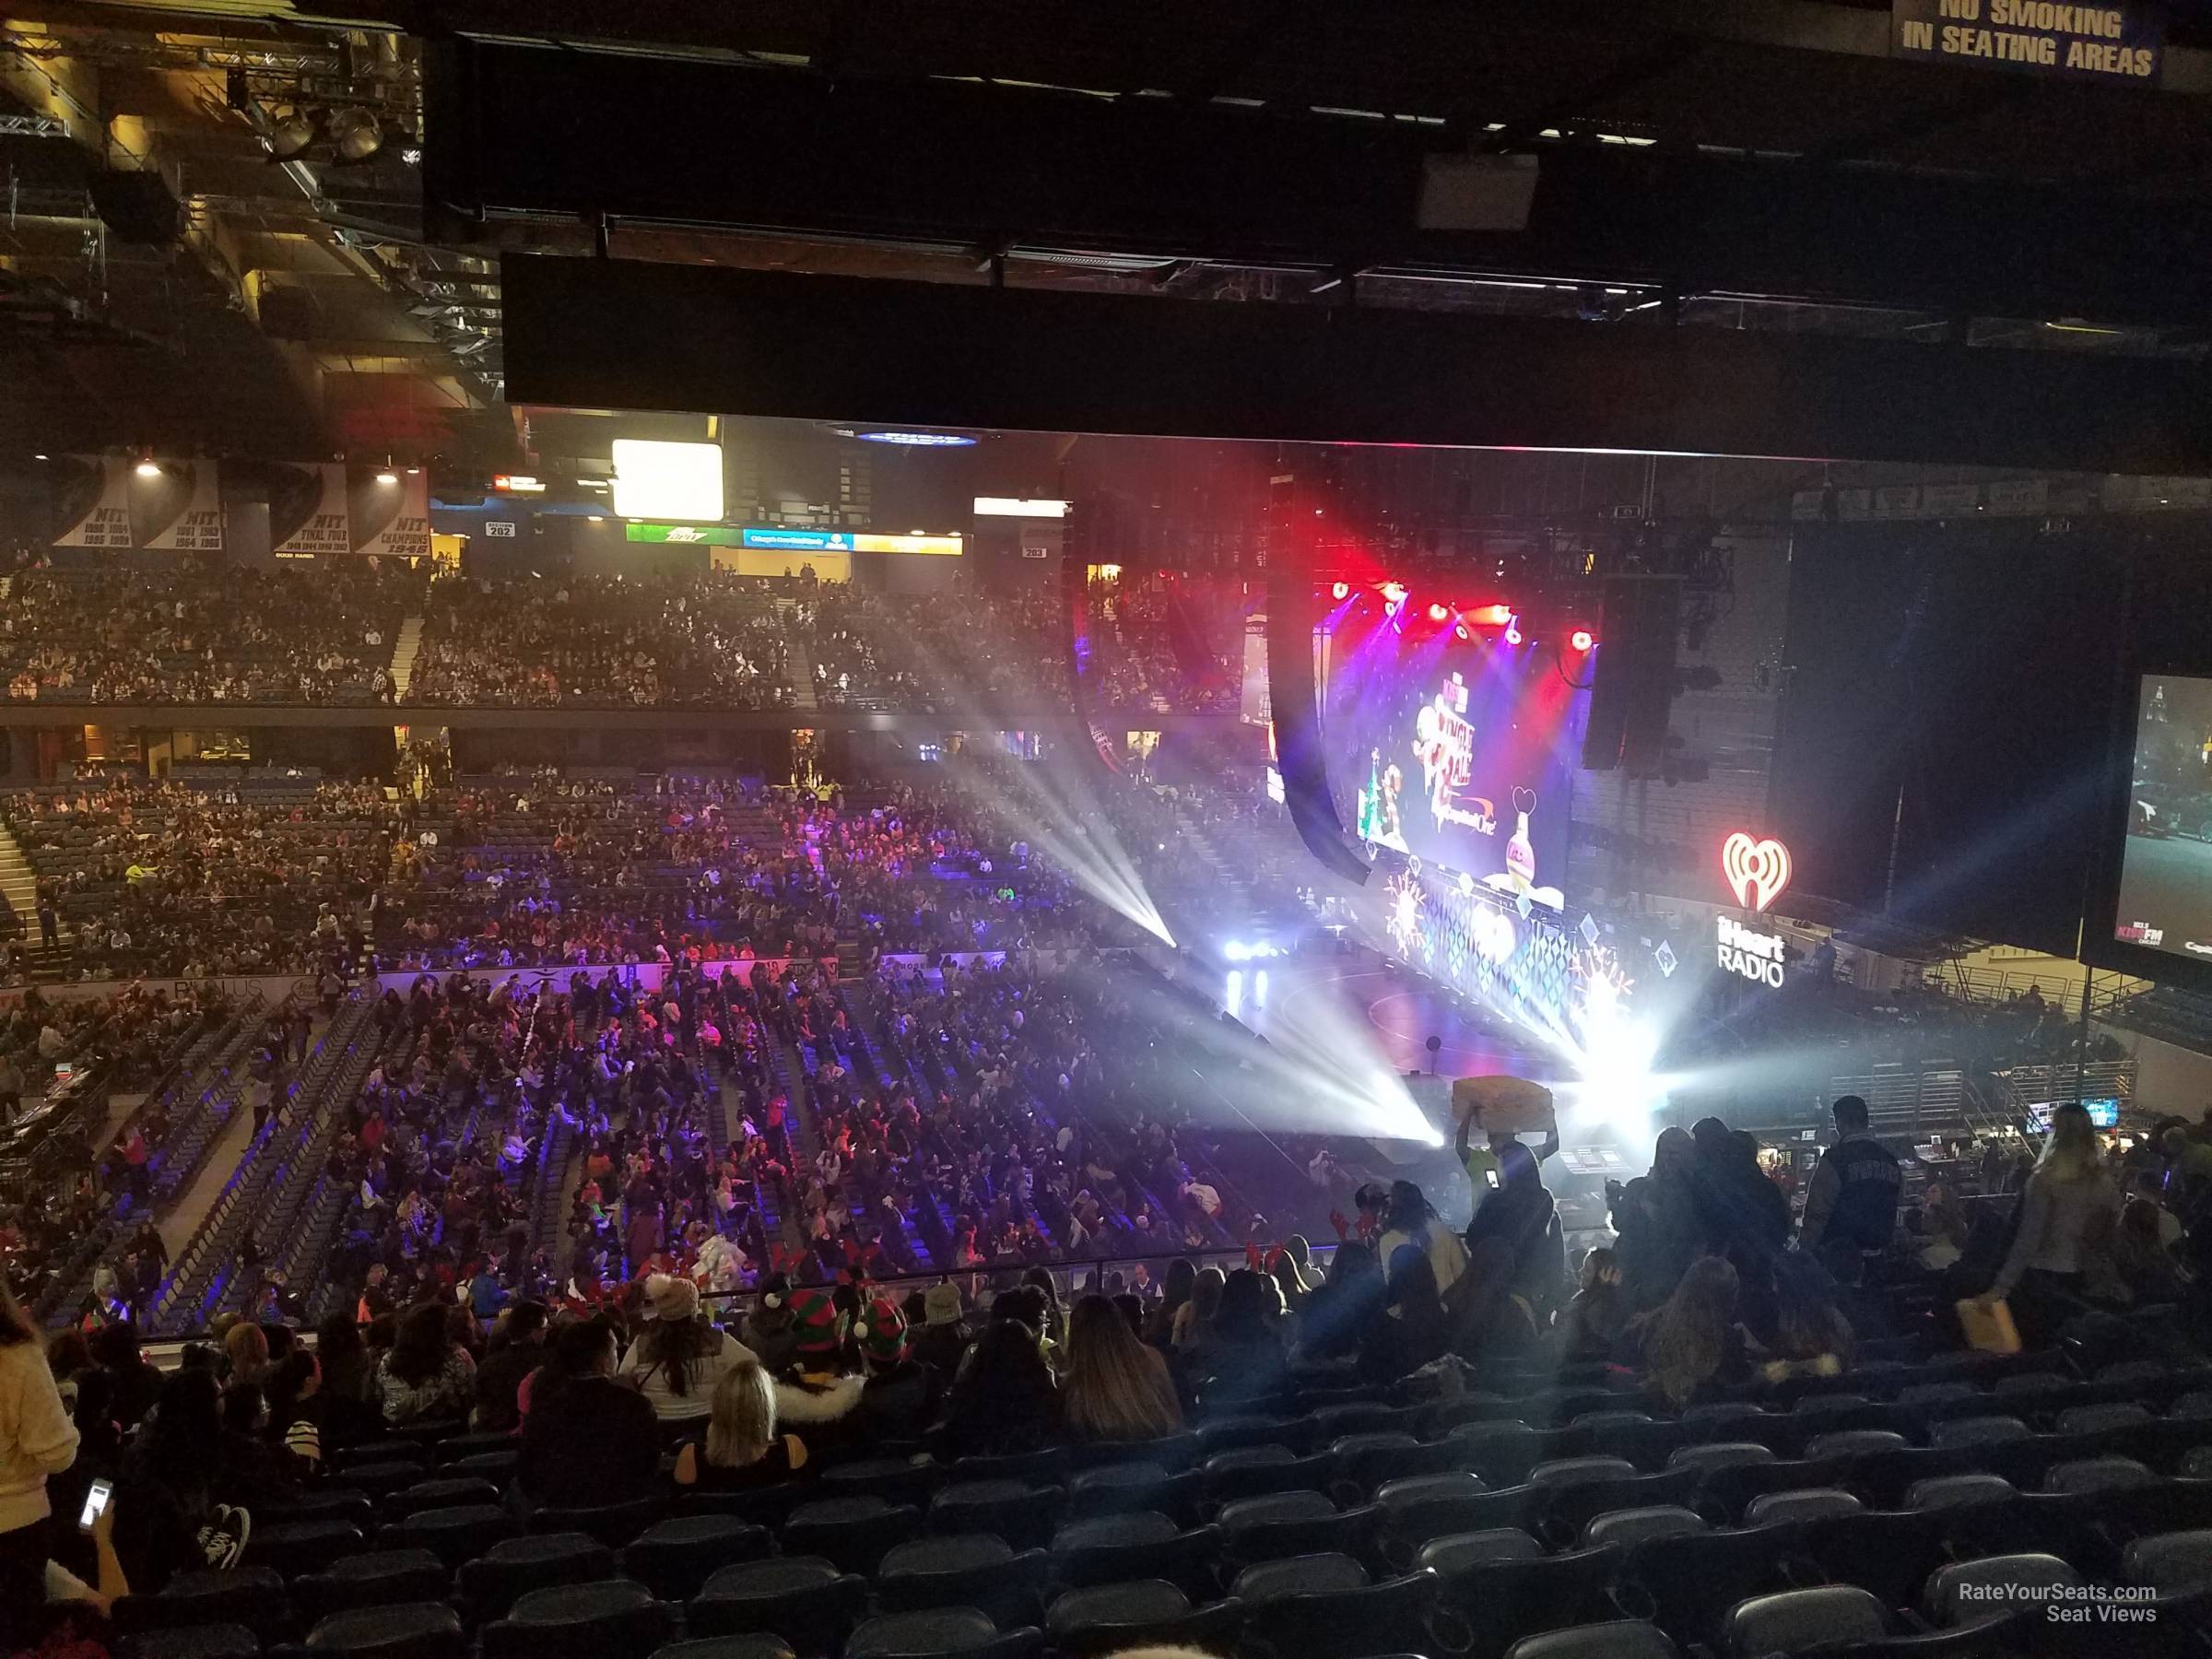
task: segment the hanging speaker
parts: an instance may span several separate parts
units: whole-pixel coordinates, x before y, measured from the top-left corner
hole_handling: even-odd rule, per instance
[[[1585,771],[1601,771],[1625,767],[1632,775],[1656,775],[1663,760],[1671,704],[1676,689],[1676,657],[1682,585],[1679,576],[1607,576],[1603,586],[1598,644],[1594,667],[1582,762]]]
[[[1314,610],[1310,548],[1293,536],[1270,539],[1267,600],[1267,671],[1277,767],[1283,781],[1286,804],[1301,841],[1321,863],[1354,883],[1364,884],[1371,867],[1347,844],[1329,787],[1320,723],[1314,668]],[[1285,524],[1288,515],[1277,513],[1277,524]]]
[[[91,173],[87,184],[98,217],[119,240],[126,242],[159,245],[178,241],[185,228],[184,209],[159,171],[111,170]]]

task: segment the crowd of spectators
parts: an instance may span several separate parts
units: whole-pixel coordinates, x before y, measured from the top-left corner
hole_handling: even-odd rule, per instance
[[[18,571],[0,597],[0,675],[10,700],[155,703],[391,701],[390,667],[401,621],[419,609],[424,579],[404,564],[365,558],[306,571],[191,563],[139,566],[112,562],[62,569],[41,566]]]

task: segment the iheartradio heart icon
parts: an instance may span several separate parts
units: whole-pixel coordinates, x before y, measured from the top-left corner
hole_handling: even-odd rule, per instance
[[[1744,831],[1730,833],[1724,844],[1722,859],[1724,873],[1739,903],[1757,912],[1764,912],[1787,886],[1791,874],[1791,856],[1783,843],[1771,838],[1757,840]]]

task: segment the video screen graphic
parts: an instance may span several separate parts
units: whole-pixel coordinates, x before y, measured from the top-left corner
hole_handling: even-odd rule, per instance
[[[1571,772],[1579,748],[1587,695],[1559,671],[1556,651],[1534,641],[1516,646],[1480,637],[1462,641],[1451,631],[1404,629],[1378,606],[1361,606],[1335,617],[1324,643],[1324,729],[1335,787],[1359,840],[1446,867],[1513,900],[1560,908],[1568,847]]]
[[[2199,959],[2212,959],[2212,678],[2146,675],[2140,686],[2126,835],[2122,859],[2114,937],[2121,942]]]

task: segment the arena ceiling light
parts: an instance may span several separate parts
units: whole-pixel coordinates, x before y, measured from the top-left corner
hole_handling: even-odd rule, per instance
[[[330,120],[329,135],[340,158],[345,161],[357,163],[370,159],[382,147],[384,137],[381,124],[373,112],[359,107],[339,110]]]
[[[271,155],[278,160],[293,159],[305,152],[315,140],[317,130],[314,121],[304,112],[294,109],[274,123],[265,140]]]
[[[724,512],[723,452],[719,443],[618,439],[613,441],[613,504],[617,513],[625,517],[668,521],[720,521]]]
[[[851,435],[863,441],[912,448],[949,448],[972,446],[978,441],[973,436],[965,434],[895,429],[854,432]]]

